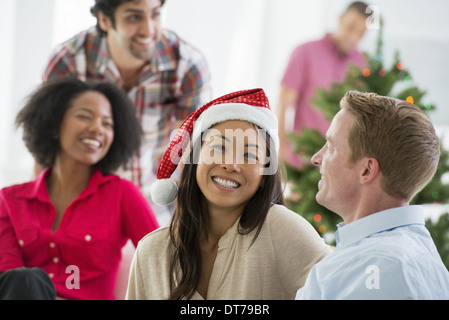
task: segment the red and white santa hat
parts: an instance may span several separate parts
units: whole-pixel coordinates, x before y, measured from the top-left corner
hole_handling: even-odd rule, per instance
[[[177,184],[170,178],[177,167],[189,142],[192,142],[191,149],[197,142],[201,143],[201,134],[214,125],[229,120],[242,120],[247,121],[256,125],[267,132],[270,136],[277,151],[279,150],[278,125],[278,121],[276,115],[270,108],[268,99],[263,89],[253,89],[234,92],[223,96],[209,102],[188,116],[179,129],[172,140],[163,157],[158,168],[157,176],[157,180],[151,187],[151,197],[154,202],[160,205],[166,205],[171,203],[176,199],[178,191]]]

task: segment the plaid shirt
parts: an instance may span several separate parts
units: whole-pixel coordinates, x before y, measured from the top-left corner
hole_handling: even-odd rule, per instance
[[[131,180],[139,187],[150,202],[159,221],[165,220],[171,215],[172,207],[161,207],[153,203],[150,198],[150,186],[156,179],[157,168],[169,142],[176,120],[183,120],[191,113],[211,99],[210,76],[207,64],[202,54],[181,39],[173,32],[164,30],[156,47],[154,59],[142,69],[137,85],[128,92],[128,97],[133,101],[136,108],[136,115],[142,126],[144,134],[139,157],[135,157],[128,168],[123,168],[117,173],[124,178]],[[43,76],[43,81],[60,77],[75,77],[85,81],[101,81],[114,83],[123,89],[123,84],[118,69],[109,54],[106,38],[99,35],[95,27],[91,27],[56,47],[50,59]]]

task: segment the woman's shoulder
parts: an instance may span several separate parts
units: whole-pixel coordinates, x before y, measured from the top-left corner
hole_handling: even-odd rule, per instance
[[[169,235],[169,227],[160,227],[143,237],[139,242],[136,249],[135,258],[138,262],[142,273],[148,274],[152,274],[160,272],[160,270],[168,270],[173,250],[173,245]]]
[[[38,196],[43,186],[46,188],[44,178],[38,178],[38,179],[31,181],[16,184],[4,187],[0,191],[0,196],[5,199],[29,198],[33,198]],[[42,186],[40,185],[45,184]]]
[[[308,252],[315,252],[316,255],[321,257],[330,252],[330,247],[325,242],[312,225],[305,219],[303,217],[282,205],[273,205],[270,209],[267,218],[270,234],[272,241],[282,248],[286,253],[291,249],[302,254],[304,249]]]
[[[272,230],[272,232],[284,232],[287,230],[297,231],[303,233],[316,233],[315,229],[312,226],[308,221],[298,214],[294,212],[285,206],[277,204],[273,204],[269,210],[267,216],[267,222]]]
[[[160,227],[145,236],[139,241],[137,249],[140,251],[144,251],[146,252],[154,250],[160,252],[162,248],[167,247],[171,244],[171,241],[169,233],[169,229],[168,225],[163,227]]]
[[[25,183],[17,184],[8,186],[1,189],[0,190],[0,197],[3,199],[17,198],[20,197],[25,196],[31,193],[35,184],[34,182],[27,182]]]
[[[285,206],[283,205],[277,204],[273,204],[270,208],[268,212],[267,217],[268,218],[270,222],[275,221],[280,221],[278,220],[285,221],[286,223],[291,222],[302,223],[307,221],[302,217]]]

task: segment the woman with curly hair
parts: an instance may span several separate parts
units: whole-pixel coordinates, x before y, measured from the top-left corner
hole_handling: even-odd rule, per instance
[[[0,274],[0,297],[13,299],[61,297],[67,299],[114,299],[113,293],[123,246],[130,238],[136,247],[142,237],[159,226],[149,204],[134,184],[111,173],[127,162],[139,148],[141,132],[133,107],[123,92],[115,86],[107,83],[86,83],[74,78],[47,82],[34,92],[16,118],[16,125],[23,128],[23,139],[28,149],[42,167],[46,168],[34,181],[5,188],[0,191]],[[27,283],[30,287],[21,287],[22,283]]]

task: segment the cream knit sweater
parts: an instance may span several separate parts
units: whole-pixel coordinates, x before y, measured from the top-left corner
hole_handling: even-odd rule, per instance
[[[269,211],[260,233],[255,242],[250,246],[255,230],[247,235],[240,235],[237,230],[239,218],[234,224],[222,237],[219,241],[218,251],[208,287],[207,298],[215,300],[228,299],[246,300],[275,299],[294,299],[298,289],[304,285],[307,275],[314,264],[330,253],[331,249],[305,219],[281,205],[273,205]],[[169,282],[169,271],[173,246],[169,236],[168,227],[162,227],[145,236],[139,243],[134,256],[131,268],[127,294],[126,299],[153,299],[160,300],[167,299],[170,293]],[[192,299],[203,299],[203,297],[196,291]]]

